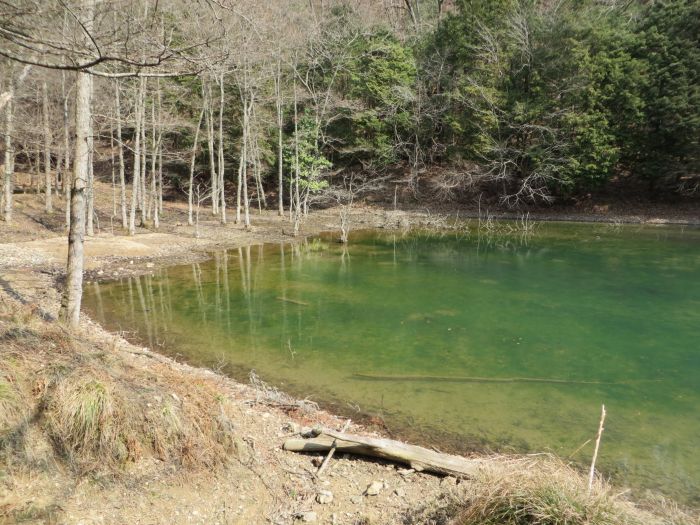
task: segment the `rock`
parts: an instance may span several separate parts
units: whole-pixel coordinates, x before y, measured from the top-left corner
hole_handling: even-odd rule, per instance
[[[300,425],[295,422],[288,422],[283,426],[282,430],[287,433],[298,434],[302,431]]]
[[[315,436],[315,434],[312,428],[308,427],[303,427],[300,432],[301,437],[306,438],[316,437]]]
[[[331,491],[325,490],[320,490],[316,495],[316,501],[320,504],[330,504],[333,500],[333,494]]]
[[[302,522],[316,522],[318,518],[317,513],[312,511],[308,511],[310,512],[304,512],[299,514],[298,517]]]
[[[365,491],[365,495],[370,496],[375,496],[379,494],[384,488],[384,483],[380,481],[373,481],[367,488]]]
[[[317,468],[319,468],[323,462],[323,458],[321,457],[313,457],[311,461],[313,466]]]
[[[405,489],[399,488],[394,491],[397,497],[404,498],[406,495]]]
[[[361,496],[354,496],[350,498],[351,503],[358,505],[362,503],[362,501],[363,501]]]

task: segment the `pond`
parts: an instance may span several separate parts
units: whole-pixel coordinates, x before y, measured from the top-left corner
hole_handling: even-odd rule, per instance
[[[404,232],[356,232],[347,248],[332,241],[334,236],[323,236],[298,244],[253,246],[216,253],[210,262],[160,269],[152,275],[86,286],[83,309],[110,329],[128,331],[152,347],[194,363],[220,369],[243,380],[252,368],[264,381],[358,419],[361,413],[383,422],[393,435],[455,451],[551,452],[582,464],[589,463],[603,403],[608,413],[597,466],[617,483],[660,491],[692,505],[700,504],[700,282],[700,228],[544,223],[532,234],[504,233],[510,226],[491,234]]]

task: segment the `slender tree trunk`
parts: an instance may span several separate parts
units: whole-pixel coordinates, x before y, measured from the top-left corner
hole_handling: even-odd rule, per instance
[[[246,160],[247,152],[247,96],[244,95],[243,104],[243,112],[242,135],[241,149],[237,185],[237,193],[236,224],[240,223],[241,219],[241,204],[243,181],[245,177],[247,158]]]
[[[244,105],[244,160],[243,166],[242,181],[244,216],[244,227],[249,229],[250,225],[249,201],[248,194],[248,179],[247,175],[248,167],[248,143],[250,139],[249,119],[250,115],[250,106],[252,104],[252,97],[249,105]]]
[[[43,110],[44,144],[44,160],[45,182],[45,209],[47,213],[51,213],[53,211],[52,202],[52,185],[51,162],[51,134],[49,114],[48,93],[47,81],[44,81],[42,86],[43,96]]]
[[[281,88],[281,58],[278,58],[276,75],[275,79],[276,105],[277,114],[278,136],[278,216],[284,216],[283,191],[283,128],[284,122],[282,93]]]
[[[112,211],[112,219],[117,216],[116,181],[116,166],[114,150],[115,145],[114,136],[114,124],[112,120],[110,120],[110,159],[111,171],[112,193],[113,208]]]
[[[225,99],[224,82],[224,75],[222,74],[219,81],[220,95],[218,141],[218,160],[219,166],[218,187],[220,195],[220,220],[222,224],[226,224],[227,220],[226,213],[225,186],[224,184],[225,174],[224,151],[224,141],[223,120]]]
[[[147,195],[146,191],[147,169],[146,154],[147,156],[146,127],[146,101],[147,83],[146,79],[143,79],[144,88],[141,94],[141,122],[140,126],[141,136],[141,156],[139,160],[141,164],[140,175],[140,189],[139,193],[140,201],[140,224],[142,227],[146,225],[147,211]]]
[[[205,87],[203,83],[203,97],[205,101],[206,112],[205,115],[205,124],[207,132],[208,147],[209,153],[209,162],[211,181],[212,205],[212,214],[218,214],[217,183],[217,174],[215,158],[215,142],[213,118],[213,103],[210,84],[208,82]]]
[[[145,79],[141,78],[139,88],[136,95],[135,112],[135,126],[134,149],[134,159],[132,184],[131,203],[129,219],[129,235],[135,235],[135,226],[136,210],[138,202],[138,197],[140,185],[141,157],[141,128],[142,120],[141,116],[142,106],[141,100],[145,89]]]
[[[296,78],[294,84],[294,130],[295,138],[294,142],[295,152],[295,169],[294,208],[294,234],[296,235],[298,232],[300,216],[300,205],[301,205],[299,189],[300,174],[299,153],[298,126],[298,100],[296,86]]]
[[[158,158],[158,206],[159,216],[162,216],[163,212],[163,142],[162,131],[159,139]]]
[[[63,153],[62,148],[58,147],[56,150],[57,157],[56,160],[56,174],[54,179],[55,183],[55,193],[58,198],[62,189],[63,180],[65,176],[63,172]]]
[[[260,162],[260,153],[258,141],[258,134],[255,129],[251,134],[252,140],[252,151],[253,173],[256,186],[256,190],[259,212],[260,214],[262,211],[262,207],[267,208],[267,204],[261,177]],[[251,118],[252,122],[256,122],[254,99],[251,96]]]
[[[121,108],[120,99],[120,86],[119,81],[115,81],[115,88],[116,112],[116,122],[118,149],[119,167],[120,196],[120,200],[122,223],[122,228],[127,229],[129,225],[128,223],[127,210],[126,184],[125,177],[125,168],[124,151],[122,133]]]
[[[244,167],[245,160],[244,155],[244,147],[242,143],[241,148],[237,178],[237,189],[236,198],[237,202],[236,209],[236,217],[235,222],[236,224],[240,223],[241,217],[241,203],[242,181],[242,175]],[[245,138],[242,139],[245,140]]]
[[[193,225],[193,188],[194,176],[196,161],[197,150],[199,139],[200,129],[204,118],[205,108],[203,108],[200,114],[194,138],[190,169],[188,192],[188,225]]]
[[[8,95],[9,93],[9,99],[5,107],[5,149],[4,172],[4,193],[4,220],[8,223],[12,221],[13,203],[13,185],[15,154],[13,139],[14,127],[14,80],[12,72],[13,68],[10,66]]]
[[[157,154],[158,146],[157,141],[156,118],[156,101],[152,100],[152,139],[151,162],[151,191],[149,208],[152,214],[155,228],[159,228],[158,207],[157,182]]]
[[[41,159],[42,153],[37,146],[35,153],[35,160],[31,177],[30,182],[30,188],[35,188],[35,192],[38,196],[41,190],[40,176],[41,166]]]
[[[93,120],[91,117],[90,121],[88,139],[88,170],[87,189],[86,193],[87,199],[87,236],[94,236],[94,171],[93,167],[94,163],[94,133]],[[92,80],[91,78],[90,87],[90,106],[92,103]]]
[[[158,119],[159,123],[158,154],[158,211],[161,217],[163,213],[163,133],[162,118],[163,120],[162,111],[162,97],[160,83],[160,79],[158,79],[157,84]]]
[[[87,183],[89,155],[89,139],[91,116],[91,75],[85,72],[78,72],[76,95],[76,148],[73,181],[71,193],[71,217],[68,242],[68,253],[66,285],[62,296],[59,316],[72,329],[76,329],[79,325],[83,277],[83,249],[85,222],[85,188]],[[87,20],[83,23],[87,31],[91,30],[94,5],[94,0],[83,0],[83,4],[86,8]]]
[[[71,205],[71,198],[72,176],[70,168],[70,147],[69,106],[68,97],[66,93],[65,78],[65,72],[62,72],[62,87],[63,109],[64,153],[64,166],[63,187],[65,203],[65,225],[67,230],[69,230],[71,213],[70,207]]]

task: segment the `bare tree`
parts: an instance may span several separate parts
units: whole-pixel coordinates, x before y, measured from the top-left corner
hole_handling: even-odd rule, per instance
[[[206,109],[203,107],[200,114],[194,137],[190,166],[188,190],[188,224],[193,226],[193,215],[194,183],[194,177],[196,162],[197,151],[199,142],[199,136]]]
[[[120,204],[122,224],[122,229],[128,229],[128,224],[126,194],[125,167],[123,138],[122,133],[122,119],[120,91],[120,84],[117,79],[115,82],[115,96],[116,118],[117,144],[118,148],[119,168],[120,198]]]
[[[222,224],[226,224],[227,220],[226,215],[225,184],[225,171],[224,148],[224,122],[225,88],[225,77],[222,72],[217,79],[220,92],[218,128],[218,179],[217,186],[219,194],[218,197],[220,200],[220,220]],[[217,199],[216,195],[212,198]]]
[[[46,80],[42,83],[42,93],[44,144],[44,159],[45,181],[45,209],[47,213],[53,212],[52,201],[52,185],[51,162],[51,141],[52,141],[50,124],[48,94],[48,88]]]
[[[339,221],[340,233],[339,242],[346,244],[349,239],[349,235],[352,228],[352,212],[356,199],[362,196],[382,189],[386,183],[387,177],[373,177],[366,173],[360,173],[353,171],[342,174],[340,181],[324,190],[317,200],[329,200],[337,205],[339,209]]]
[[[88,72],[82,71],[78,74],[76,92],[76,145],[74,160],[74,169],[71,193],[71,216],[68,243],[68,255],[66,285],[61,300],[60,317],[73,329],[78,328],[82,295],[83,271],[83,242],[85,231],[85,189],[87,185],[89,156],[89,139],[91,124],[91,101],[92,77]],[[88,33],[92,29],[94,13],[94,0],[83,0],[84,16],[82,23]]]
[[[136,93],[135,104],[135,123],[134,146],[134,156],[131,201],[129,220],[129,235],[135,235],[136,222],[136,210],[139,200],[139,193],[142,193],[141,186],[141,170],[142,166],[141,151],[141,141],[142,137],[141,128],[143,121],[142,115],[145,96],[145,78],[139,78],[139,88]]]
[[[13,205],[13,194],[14,190],[13,185],[15,155],[13,138],[14,130],[14,88],[13,69],[10,65],[9,80],[9,86],[7,90],[8,97],[5,107],[5,149],[3,194],[4,206],[4,220],[9,223],[12,219]]]

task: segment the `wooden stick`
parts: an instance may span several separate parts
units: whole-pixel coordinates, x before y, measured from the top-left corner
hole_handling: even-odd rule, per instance
[[[332,458],[337,447],[337,439],[334,439],[333,443],[327,455],[317,471],[316,476],[318,478],[320,478],[323,472]],[[341,431],[341,432],[345,432],[349,426],[351,422],[350,418],[346,422]]]
[[[594,452],[589,474],[589,478],[588,491],[590,495],[590,491],[591,493],[594,478],[595,470],[595,465],[597,458],[598,453],[601,439],[604,428],[604,422],[606,415],[606,411],[603,403],[602,408],[601,417],[598,430]]]

